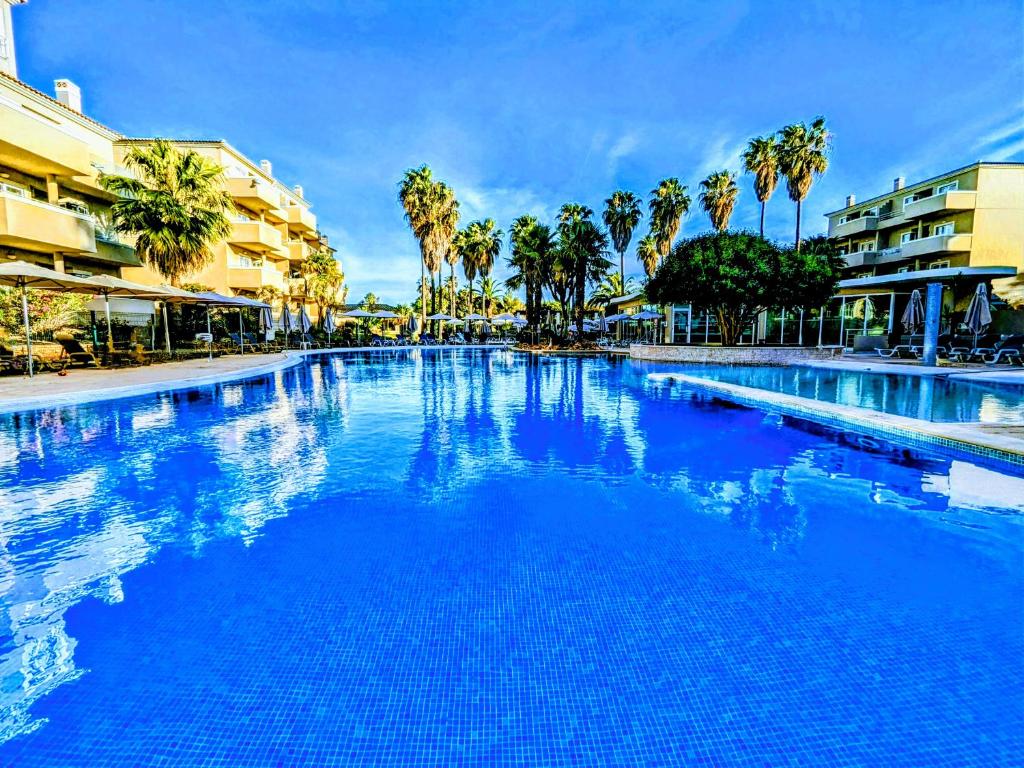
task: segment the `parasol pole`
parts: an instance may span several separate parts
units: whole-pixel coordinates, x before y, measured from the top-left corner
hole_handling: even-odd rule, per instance
[[[208,304],[206,306],[206,315],[207,333],[209,338],[208,345],[208,359],[212,360],[212,334],[210,312],[210,308]]]
[[[34,377],[33,364],[33,359],[30,329],[28,304],[27,295],[27,288],[23,283],[22,288],[22,302],[23,318],[25,329],[27,350],[28,370],[30,377]]]
[[[164,323],[164,330],[166,350],[169,355],[171,354],[171,342],[169,332],[169,326],[167,308],[167,301],[162,302],[162,311]]]

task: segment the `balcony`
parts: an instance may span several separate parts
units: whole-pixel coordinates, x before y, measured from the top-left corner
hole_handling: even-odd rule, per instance
[[[309,209],[299,206],[290,206],[285,209],[287,217],[287,222],[290,229],[304,235],[315,235],[316,231],[316,219]]]
[[[235,202],[251,210],[262,212],[277,208],[280,196],[270,185],[254,177],[227,177],[225,181],[226,189]]]
[[[972,244],[972,234],[950,234],[948,235],[936,235],[911,241],[901,244],[902,258],[919,258],[949,254],[970,252]]]
[[[289,278],[287,281],[289,296],[299,298],[305,297],[306,293],[306,282],[304,278]]]
[[[904,216],[908,219],[915,219],[942,213],[952,213],[967,210],[973,210],[976,205],[976,192],[969,190],[951,190],[940,194],[923,198],[904,205]]]
[[[32,251],[74,253],[94,253],[96,249],[94,221],[90,215],[82,214],[43,202],[8,194],[0,194],[0,244]]]
[[[118,240],[106,238],[97,233],[96,238],[96,254],[88,256],[91,259],[121,266],[137,267],[143,266],[133,247]]]
[[[272,287],[284,292],[286,286],[282,273],[270,266],[264,264],[263,266],[254,266],[232,265],[228,267],[227,283],[230,290],[257,291],[265,287]]]
[[[838,223],[833,227],[829,236],[835,238],[846,238],[876,231],[878,227],[878,216],[863,216],[859,218],[850,220],[843,223]]]
[[[293,261],[302,261],[308,258],[313,253],[313,249],[307,242],[300,240],[290,240],[285,244],[288,254],[288,258]]]
[[[231,225],[231,232],[228,238],[229,243],[256,253],[269,254],[277,258],[284,258],[283,240],[280,232],[269,225],[259,221],[248,221],[233,221]]]
[[[87,144],[64,131],[59,124],[5,103],[0,103],[0,163],[32,175],[43,176],[49,174],[61,176],[92,176],[94,172]]]

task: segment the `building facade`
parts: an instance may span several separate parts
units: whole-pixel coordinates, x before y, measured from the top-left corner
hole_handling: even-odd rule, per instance
[[[128,175],[123,159],[132,148],[153,143],[153,139],[132,139],[84,115],[81,90],[68,79],[57,80],[53,97],[18,80],[10,9],[25,0],[0,0],[0,259],[21,260],[76,274],[109,274],[145,284],[159,284],[165,280],[139,260],[131,243],[113,230],[110,208],[116,197],[99,186],[101,173]],[[288,186],[274,177],[270,161],[253,162],[224,141],[173,141],[181,151],[193,150],[224,168],[223,183],[234,204],[231,232],[226,241],[213,245],[213,258],[206,268],[184,279],[223,294],[269,297],[277,309],[287,300],[293,306],[304,304],[311,315],[316,315],[316,304],[308,297],[303,271],[304,260],[319,250],[334,254],[299,186]]]
[[[908,186],[902,178],[896,178],[889,192],[858,203],[851,194],[844,208],[828,213],[828,235],[846,256],[848,277],[866,277],[944,268],[1013,266],[1024,273],[1024,164],[978,162]],[[993,287],[1008,300],[1024,300],[1024,285],[1016,278],[999,282]]]

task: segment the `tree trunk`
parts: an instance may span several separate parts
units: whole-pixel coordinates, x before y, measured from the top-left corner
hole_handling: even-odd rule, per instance
[[[451,277],[451,288],[450,293],[451,297],[450,308],[450,313],[452,316],[456,316],[455,299],[456,301],[456,287],[454,269],[454,263],[450,263]]]
[[[575,311],[577,334],[577,339],[582,341],[583,329],[583,320],[585,305],[586,265],[581,265],[575,276],[576,287],[575,294]]]
[[[421,258],[421,270],[420,293],[421,298],[420,327],[420,333],[424,332],[426,328],[426,284],[425,265]]]
[[[469,280],[469,314],[473,314],[474,312],[473,280]]]
[[[761,201],[760,220],[760,234],[761,238],[764,238],[764,227],[765,211],[766,205],[765,201]]]
[[[625,251],[620,251],[620,287],[624,294],[625,292],[625,288],[624,263],[624,255]]]
[[[799,253],[801,244],[801,235],[800,231],[801,227],[801,209],[802,201],[797,199],[796,206],[796,237],[795,244],[796,252]]]

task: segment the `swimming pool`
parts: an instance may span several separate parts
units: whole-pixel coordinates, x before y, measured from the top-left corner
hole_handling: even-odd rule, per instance
[[[0,766],[159,765],[1007,765],[1024,751],[1022,533],[1024,480],[967,462],[890,447],[866,451],[844,434],[722,402],[692,390],[651,386],[642,367],[618,359],[541,359],[501,350],[386,351],[315,359],[268,377],[194,390],[0,418]]]
[[[783,367],[658,365],[649,369],[661,373],[674,369],[690,375],[837,404],[856,406],[936,422],[978,422],[998,424],[1024,424],[1024,372],[1019,386],[971,381],[966,375],[953,378],[844,370],[799,365]]]

